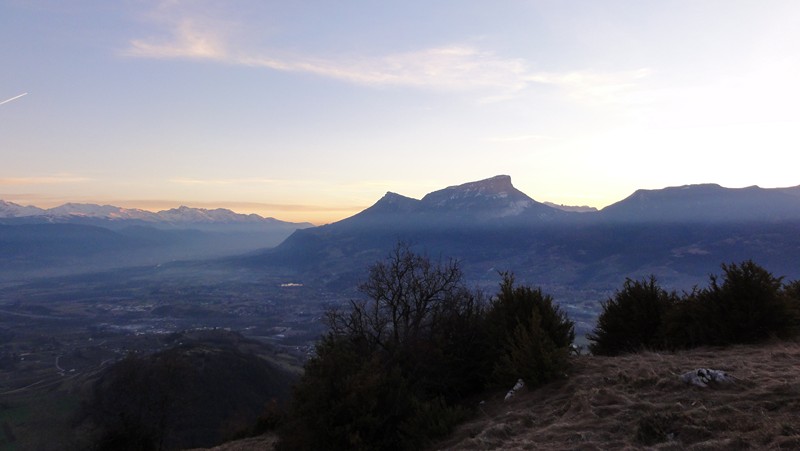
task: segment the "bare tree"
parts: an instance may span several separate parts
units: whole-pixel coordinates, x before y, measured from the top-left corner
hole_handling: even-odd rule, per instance
[[[367,281],[358,288],[368,299],[350,301],[350,310],[346,312],[336,310],[328,313],[328,321],[334,334],[348,336],[365,340],[368,346],[386,349],[396,346],[406,345],[427,337],[443,318],[466,310],[473,311],[476,296],[463,285],[463,275],[457,261],[451,259],[444,263],[434,263],[427,257],[414,253],[408,244],[401,242],[396,245],[386,260],[378,262],[370,268]]]

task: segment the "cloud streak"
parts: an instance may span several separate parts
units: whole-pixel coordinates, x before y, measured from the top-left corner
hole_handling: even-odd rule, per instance
[[[249,56],[235,57],[233,62],[249,66],[269,68],[282,71],[303,72],[363,85],[378,86],[407,86],[419,88],[451,91],[492,89],[517,90],[524,88],[527,84],[526,75],[527,69],[524,60],[502,58],[490,53],[466,46],[455,45],[432,48],[413,52],[399,53],[384,56],[329,59],[295,57],[282,59]]]
[[[20,98],[28,94],[29,93],[25,92],[16,96],[0,102],[0,106],[1,105],[8,103],[12,101]]]
[[[638,82],[649,75],[649,69],[604,73],[589,71],[548,72],[534,70],[525,59],[500,56],[492,52],[465,45],[449,45],[432,47],[415,51],[373,56],[340,56],[329,58],[248,50],[228,40],[230,24],[224,24],[191,13],[186,8],[175,8],[174,1],[162,5],[152,19],[166,29],[162,36],[129,40],[129,47],[122,52],[125,56],[143,58],[201,60],[287,72],[304,73],[360,85],[375,87],[402,87],[449,92],[473,91],[480,93],[484,102],[501,101],[533,86],[553,86],[564,90],[572,101],[598,104],[607,103],[620,103],[626,92],[634,88]]]

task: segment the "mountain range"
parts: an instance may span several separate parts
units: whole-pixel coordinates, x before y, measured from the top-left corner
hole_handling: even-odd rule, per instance
[[[208,224],[268,224],[272,225],[283,224],[300,227],[310,227],[311,223],[291,223],[271,218],[265,218],[255,214],[239,214],[227,209],[220,208],[214,209],[191,208],[186,206],[156,212],[152,212],[140,209],[128,209],[110,205],[103,205],[79,203],[67,203],[60,206],[48,209],[43,209],[33,206],[24,206],[11,202],[0,200],[0,218],[46,218],[53,222],[67,222],[81,218],[85,219],[89,218],[116,221],[140,221],[144,223],[165,225]]]
[[[669,288],[689,291],[693,286],[706,283],[709,274],[719,272],[721,264],[752,259],[777,275],[800,279],[800,187],[767,189],[756,187],[732,189],[713,184],[692,185],[655,190],[638,190],[629,197],[598,211],[567,211],[538,202],[514,187],[509,176],[502,175],[483,180],[445,188],[416,199],[389,192],[369,208],[353,216],[328,225],[298,230],[277,247],[229,261],[233,266],[292,268],[306,278],[335,287],[352,287],[362,280],[369,265],[385,257],[394,244],[401,240],[435,258],[456,258],[471,281],[483,287],[496,286],[499,271],[513,271],[519,280],[541,287],[574,306],[590,299],[595,310],[597,300],[619,288],[627,277],[638,278],[653,274]]]
[[[94,262],[87,270],[108,264],[155,264],[171,260],[228,256],[214,264],[225,270],[290,271],[307,284],[321,284],[331,289],[350,289],[363,279],[367,266],[384,257],[398,241],[406,241],[429,256],[458,259],[467,276],[481,287],[496,284],[498,271],[513,271],[520,281],[538,285],[571,302],[612,292],[628,277],[642,277],[653,274],[670,287],[681,290],[704,283],[710,273],[718,272],[720,264],[752,259],[778,275],[800,279],[800,187],[778,188],[726,188],[713,184],[691,185],[654,190],[639,190],[623,200],[599,210],[566,208],[539,202],[514,187],[509,176],[499,175],[488,179],[447,187],[417,199],[389,192],[370,207],[346,219],[318,227],[222,210],[207,210],[184,207],[155,213],[109,206],[67,204],[47,211],[0,201],[0,268],[7,268],[6,275],[23,267],[42,275],[42,269],[81,267],[80,262]]]
[[[45,209],[0,201],[0,281],[41,276],[61,275],[136,265],[153,265],[175,260],[197,260],[239,254],[277,245],[295,230],[313,226],[308,223],[293,223],[251,214],[238,214],[226,209],[209,210],[182,206],[178,208],[156,212],[105,205],[68,203],[51,209]]]

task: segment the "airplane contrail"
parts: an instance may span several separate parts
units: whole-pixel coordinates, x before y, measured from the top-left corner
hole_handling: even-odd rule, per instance
[[[29,93],[25,92],[21,94],[6,100],[0,102],[0,105],[10,102],[24,96],[28,94]]]

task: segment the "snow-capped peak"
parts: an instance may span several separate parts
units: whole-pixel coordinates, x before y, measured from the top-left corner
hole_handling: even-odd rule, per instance
[[[0,218],[8,218],[19,217],[34,216],[44,214],[45,210],[32,206],[23,206],[12,202],[8,202],[0,200]]]

